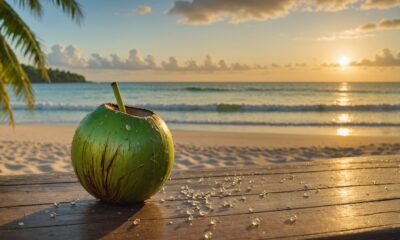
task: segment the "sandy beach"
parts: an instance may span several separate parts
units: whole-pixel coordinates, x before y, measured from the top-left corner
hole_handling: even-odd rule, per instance
[[[385,137],[341,136],[307,135],[239,133],[192,131],[172,130],[175,142],[176,154],[174,168],[179,169],[207,168],[233,166],[239,167],[252,166],[290,162],[313,161],[311,160],[354,156],[399,154],[400,150],[400,137]],[[30,174],[56,171],[61,172],[73,171],[70,160],[70,145],[76,126],[72,125],[18,125],[14,130],[7,126],[0,126],[0,175],[23,174]]]

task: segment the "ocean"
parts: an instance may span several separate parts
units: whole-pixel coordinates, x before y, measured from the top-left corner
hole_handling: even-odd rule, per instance
[[[136,106],[156,111],[172,128],[198,130],[309,134],[329,134],[346,136],[351,135],[371,135],[400,136],[400,83],[247,83],[120,83],[120,88],[126,105]],[[36,108],[35,112],[29,112],[23,102],[13,99],[13,107],[17,123],[52,124],[77,124],[88,113],[102,103],[115,102],[110,83],[70,83],[66,84],[33,84],[36,100]]]

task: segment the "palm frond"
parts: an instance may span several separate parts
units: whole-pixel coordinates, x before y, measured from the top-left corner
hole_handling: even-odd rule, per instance
[[[8,3],[4,0],[0,0],[0,112],[7,112],[7,115],[0,114],[0,121],[3,116],[8,118],[11,124],[15,124],[8,92],[7,85],[12,86],[14,92],[18,99],[25,101],[29,109],[33,111],[34,105],[34,101],[33,92],[30,81],[28,77],[17,58],[13,50],[14,49],[20,50],[25,58],[33,63],[41,72],[44,79],[49,80],[44,53],[42,52],[41,45],[35,35]],[[82,11],[78,3],[74,0],[48,0],[54,5],[61,8],[63,12],[70,16],[74,20],[79,23],[82,21],[83,17]],[[30,10],[32,14],[40,17],[42,14],[42,6],[40,0],[14,0],[21,8]]]
[[[0,35],[0,77],[2,88],[0,101],[1,110],[8,112],[11,124],[14,124],[14,119],[12,113],[12,109],[9,100],[9,96],[5,87],[5,84],[9,84],[12,86],[16,96],[20,99],[24,100],[28,106],[29,110],[33,110],[34,106],[34,102],[33,93],[29,79],[18,60],[15,54],[10,46],[2,35]]]
[[[45,66],[46,64],[44,55],[41,49],[41,45],[37,40],[35,35],[25,23],[11,7],[8,3],[4,1],[0,1],[0,32],[2,32],[6,38],[9,38],[16,48],[21,50],[24,56],[29,60],[33,60],[33,62],[42,72],[43,77],[47,80],[49,79]]]
[[[49,0],[51,3],[57,7],[61,7],[62,11],[67,14],[70,15],[71,19],[76,21],[79,25],[81,23],[84,15],[78,2],[74,0]]]
[[[22,9],[26,9],[29,10],[32,14],[38,17],[41,17],[43,13],[42,6],[42,5],[39,0],[14,0],[15,3],[19,5]]]
[[[5,82],[4,84],[0,78],[0,112],[7,112],[7,115],[0,114],[0,121],[2,118],[6,118],[8,116],[9,121],[13,127],[15,123],[15,122],[9,97],[5,84]]]

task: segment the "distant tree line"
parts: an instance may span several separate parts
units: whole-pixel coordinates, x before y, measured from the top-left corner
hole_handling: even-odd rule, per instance
[[[62,70],[49,68],[48,70],[48,74],[50,79],[52,83],[75,83],[86,82],[86,80],[84,76],[79,74],[73,73],[69,71],[64,71]],[[22,64],[22,66],[29,78],[32,83],[42,83],[46,82],[42,77],[40,70],[32,66]]]

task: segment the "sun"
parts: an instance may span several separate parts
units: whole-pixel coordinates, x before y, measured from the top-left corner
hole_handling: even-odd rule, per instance
[[[349,65],[350,61],[348,57],[344,55],[343,55],[339,57],[338,62],[341,67],[345,67]]]

